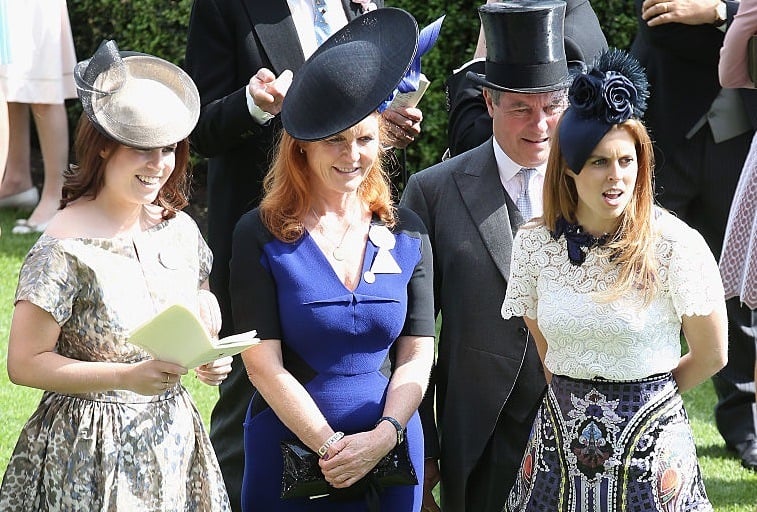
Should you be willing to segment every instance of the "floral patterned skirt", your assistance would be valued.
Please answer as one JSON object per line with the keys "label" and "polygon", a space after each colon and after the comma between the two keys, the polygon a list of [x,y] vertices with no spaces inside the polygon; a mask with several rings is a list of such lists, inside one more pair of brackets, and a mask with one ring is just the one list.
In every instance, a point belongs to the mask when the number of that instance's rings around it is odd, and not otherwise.
{"label": "floral patterned skirt", "polygon": [[164,511],[229,512],[230,507],[218,464],[200,417],[188,393],[180,384],[158,396],[146,396],[123,390],[72,396],[49,392],[44,393],[38,408],[23,428],[0,487],[0,511],[56,511],[79,512]]}
{"label": "floral patterned skirt", "polygon": [[706,495],[689,422],[674,380],[669,373],[633,381],[581,380],[555,375],[536,418],[519,473],[504,510],[509,511],[569,511],[573,512],[626,511],[711,511],[712,507]]}

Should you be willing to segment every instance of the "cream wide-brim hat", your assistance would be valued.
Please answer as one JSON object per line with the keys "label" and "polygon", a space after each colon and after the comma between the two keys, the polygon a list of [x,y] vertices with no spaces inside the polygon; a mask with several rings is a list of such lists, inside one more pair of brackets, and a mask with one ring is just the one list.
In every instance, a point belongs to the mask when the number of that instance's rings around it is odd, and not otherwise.
{"label": "cream wide-brim hat", "polygon": [[122,144],[139,149],[147,149],[165,146],[181,141],[191,133],[199,118],[200,104],[199,94],[195,85],[187,73],[174,64],[154,56],[130,52],[119,52],[115,42],[109,41],[101,45],[93,57],[77,64],[74,72],[78,94],[86,114],[95,126],[105,135]]}

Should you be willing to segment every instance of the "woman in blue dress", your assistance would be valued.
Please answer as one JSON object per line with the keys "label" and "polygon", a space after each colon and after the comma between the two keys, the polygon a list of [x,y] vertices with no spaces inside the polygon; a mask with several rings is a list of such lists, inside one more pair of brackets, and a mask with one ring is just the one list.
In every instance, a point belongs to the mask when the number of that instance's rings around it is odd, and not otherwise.
{"label": "woman in blue dress", "polygon": [[[242,217],[235,230],[230,272],[230,284],[235,329],[257,329],[261,344],[241,354],[256,391],[245,421],[245,470],[241,503],[245,511],[359,511],[368,509],[367,495],[344,502],[323,498],[281,498],[283,462],[280,442],[297,439],[322,456],[318,463],[325,480],[336,489],[350,487],[367,474],[394,447],[406,442],[419,483],[423,481],[423,437],[417,410],[426,388],[434,351],[434,325],[431,251],[424,225],[412,211],[393,207],[389,182],[381,164],[384,130],[379,112],[411,63],[417,42],[417,25],[410,15],[398,9],[380,9],[362,16],[326,41],[297,74],[284,100],[281,114],[284,130],[275,161],[265,180],[265,195],[259,207]],[[422,500],[422,485],[402,485],[381,488],[377,496],[382,511],[419,511]]]}

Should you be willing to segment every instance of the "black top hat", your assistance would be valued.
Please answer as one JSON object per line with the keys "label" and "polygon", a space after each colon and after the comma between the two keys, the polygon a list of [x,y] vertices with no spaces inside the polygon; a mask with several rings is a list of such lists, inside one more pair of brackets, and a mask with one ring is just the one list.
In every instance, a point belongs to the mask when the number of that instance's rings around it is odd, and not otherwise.
{"label": "black top hat", "polygon": [[77,63],[73,72],[78,94],[85,113],[100,132],[122,144],[141,149],[157,148],[179,142],[188,136],[199,118],[200,102],[198,90],[189,75],[176,65],[154,56],[135,52],[120,52],[115,41],[104,41],[92,57]]}
{"label": "black top hat", "polygon": [[364,119],[392,94],[410,66],[416,51],[418,42],[418,28],[415,20],[408,12],[395,8],[382,8],[371,11],[356,18],[325,41],[310,57],[295,75],[283,102],[281,116],[284,129],[295,139],[306,141],[321,140],[343,131]]}
{"label": "black top hat", "polygon": [[563,0],[512,0],[484,5],[478,8],[487,47],[487,56],[485,66],[485,75],[469,72],[467,76],[472,80],[486,87],[507,92],[532,93],[541,93],[567,88],[570,83],[563,36],[566,5]]}

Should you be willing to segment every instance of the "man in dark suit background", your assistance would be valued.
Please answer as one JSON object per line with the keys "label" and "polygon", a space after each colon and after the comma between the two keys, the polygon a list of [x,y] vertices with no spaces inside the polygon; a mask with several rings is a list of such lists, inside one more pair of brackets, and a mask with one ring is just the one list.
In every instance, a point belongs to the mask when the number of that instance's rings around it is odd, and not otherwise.
{"label": "man in dark suit background", "polygon": [[[716,258],[720,256],[730,205],[757,123],[757,96],[753,90],[721,89],[718,78],[719,53],[728,24],[737,10],[739,2],[714,0],[636,0],[639,28],[631,51],[647,69],[651,94],[645,120],[657,145],[656,187],[660,203],[675,213],[702,234]],[[755,351],[752,332],[756,329],[749,309],[741,306],[737,297],[727,301],[729,324],[729,358],[727,366],[713,378],[719,401],[715,410],[716,424],[728,447],[736,451],[745,467],[757,470],[757,438],[753,366]]]}
{"label": "man in dark suit background", "polygon": [[[482,87],[467,77],[467,72],[484,73],[486,50],[486,43],[482,29],[472,60],[464,64],[449,77],[446,83],[449,107],[448,120],[448,142],[449,156],[454,156],[481,144],[492,135],[492,119],[488,113],[482,92]],[[588,0],[566,0],[566,8],[564,34],[565,51],[570,69],[592,64],[594,58],[603,50],[607,48],[607,41],[601,30],[598,19]],[[487,3],[494,3],[500,0],[488,0]]]}
{"label": "man in dark suit background", "polygon": [[[281,125],[277,115],[291,79],[290,71],[295,73],[320,43],[314,20],[321,14],[333,33],[368,8],[383,7],[383,0],[363,4],[347,0],[317,0],[317,9],[312,0],[195,0],[190,17],[185,67],[200,91],[202,109],[198,124],[190,138],[193,149],[208,160],[207,186],[208,202],[208,241],[215,257],[209,283],[220,303],[223,323],[221,336],[234,333],[228,288],[231,242],[233,230],[240,215],[258,205],[260,198],[263,178],[266,174]],[[243,444],[243,420],[253,391],[240,357],[235,356],[232,372],[220,387],[219,398],[212,412],[210,434],[224,477],[233,509],[239,510],[244,461]],[[421,112],[416,109],[390,110],[383,113],[395,138],[394,147],[405,147],[420,131]]]}
{"label": "man in dark suit background", "polygon": [[[538,353],[521,318],[504,320],[500,313],[509,274],[512,238],[517,229],[528,217],[541,215],[541,188],[553,130],[565,106],[569,79],[563,39],[563,26],[566,4],[558,0],[514,0],[510,2],[492,2],[479,8],[487,45],[486,75],[468,75],[473,83],[484,87],[485,108],[491,117],[488,140],[477,147],[413,175],[403,193],[401,204],[416,211],[427,226],[434,254],[435,308],[442,318],[436,367],[421,411],[426,441],[427,490],[441,474],[441,503],[443,512],[492,512],[501,510],[520,466],[532,423],[546,384]],[[438,510],[435,505],[424,500],[424,510]],[[433,410],[434,388],[436,395],[436,425]],[[595,31],[605,42],[597,23]],[[587,13],[597,22],[590,8]]]}

